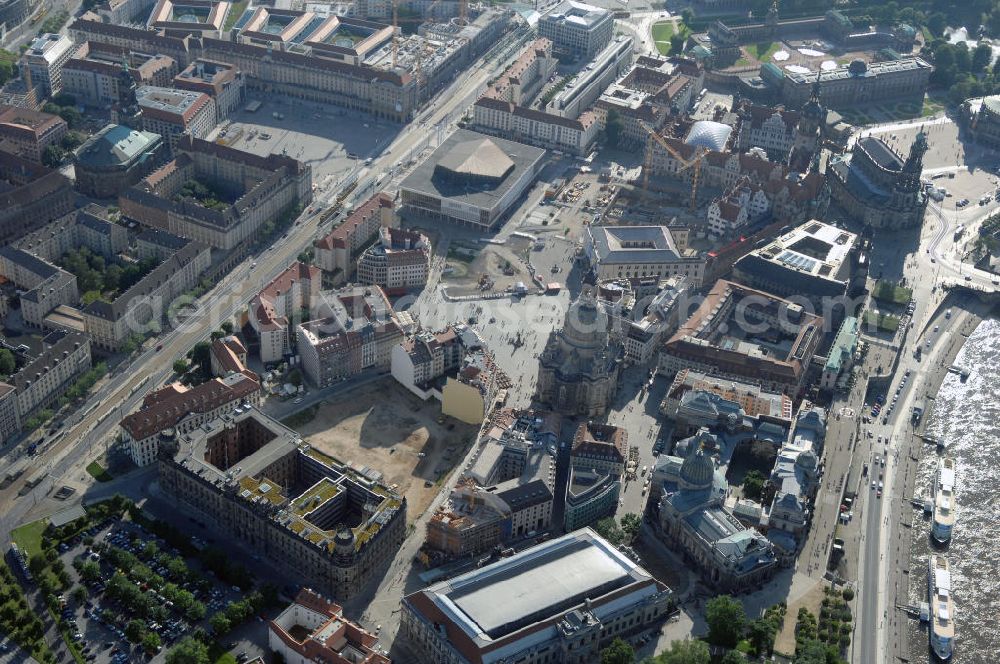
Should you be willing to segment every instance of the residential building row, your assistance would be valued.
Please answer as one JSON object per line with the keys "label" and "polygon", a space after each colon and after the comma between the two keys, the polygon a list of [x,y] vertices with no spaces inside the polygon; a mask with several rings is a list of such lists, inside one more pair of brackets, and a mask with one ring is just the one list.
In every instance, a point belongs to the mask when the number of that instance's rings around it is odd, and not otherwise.
{"label": "residential building row", "polygon": [[75,199],[71,181],[60,172],[0,150],[0,246],[5,245],[63,215],[73,210]]}
{"label": "residential building row", "polygon": [[325,294],[320,311],[314,313],[314,319],[296,325],[295,337],[303,374],[310,384],[321,388],[330,386],[367,371],[389,373],[391,366],[392,349],[402,341],[404,332],[384,291],[377,286],[361,286],[349,285],[338,290]]}
{"label": "residential building row", "polygon": [[108,351],[118,351],[134,336],[160,331],[163,318],[176,298],[194,288],[211,263],[211,248],[199,242],[148,229],[137,237],[137,248],[140,254],[150,252],[157,257],[158,264],[139,281],[110,301],[98,298],[82,309],[86,332],[97,346]]}
{"label": "residential building row", "polygon": [[55,330],[42,337],[40,350],[36,355],[24,348],[9,348],[15,355],[17,370],[0,383],[0,440],[9,441],[20,432],[27,420],[44,408],[50,408],[80,375],[91,369],[91,344],[86,335],[80,332]]}

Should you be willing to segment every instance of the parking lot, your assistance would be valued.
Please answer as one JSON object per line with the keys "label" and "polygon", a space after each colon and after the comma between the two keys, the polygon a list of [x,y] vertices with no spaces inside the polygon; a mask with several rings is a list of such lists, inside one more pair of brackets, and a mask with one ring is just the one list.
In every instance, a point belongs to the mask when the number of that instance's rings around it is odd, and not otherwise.
{"label": "parking lot", "polygon": [[[196,559],[184,557],[181,552],[136,523],[120,520],[110,520],[81,533],[58,547],[59,557],[80,585],[60,595],[60,617],[89,662],[123,664],[130,662],[163,661],[170,646],[199,628],[212,635],[215,615],[249,597],[240,587],[228,585],[203,568]],[[249,657],[264,653],[267,631],[260,629],[263,619],[258,615],[222,638],[232,649]],[[256,639],[247,638],[250,631],[256,632]],[[204,546],[204,542],[194,541],[195,546]]]}
{"label": "parking lot", "polygon": [[229,146],[264,156],[271,154],[285,154],[310,165],[314,182],[318,189],[331,189],[364,167],[366,159],[376,155],[389,145],[399,131],[400,126],[383,120],[379,121],[367,114],[338,107],[290,99],[275,98],[265,100],[259,109],[251,113],[244,108],[233,114],[230,123],[220,130],[217,139]]}

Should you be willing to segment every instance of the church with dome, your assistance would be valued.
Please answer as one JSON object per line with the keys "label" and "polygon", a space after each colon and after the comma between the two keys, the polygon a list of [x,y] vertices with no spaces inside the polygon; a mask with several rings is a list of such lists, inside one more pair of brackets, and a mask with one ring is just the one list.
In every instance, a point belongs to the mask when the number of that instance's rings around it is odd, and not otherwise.
{"label": "church with dome", "polygon": [[709,449],[703,444],[688,454],[676,469],[676,476],[664,483],[659,503],[659,534],[667,546],[677,551],[700,572],[704,582],[722,592],[741,592],[757,588],[774,574],[778,566],[778,560],[771,542],[757,530],[743,525],[724,504],[730,489],[722,473],[718,470]]}
{"label": "church with dome", "polygon": [[620,371],[623,359],[623,346],[609,336],[609,316],[604,308],[591,293],[585,291],[568,309],[562,329],[552,332],[540,356],[536,395],[538,400],[561,414],[588,417],[603,416],[617,391]]}

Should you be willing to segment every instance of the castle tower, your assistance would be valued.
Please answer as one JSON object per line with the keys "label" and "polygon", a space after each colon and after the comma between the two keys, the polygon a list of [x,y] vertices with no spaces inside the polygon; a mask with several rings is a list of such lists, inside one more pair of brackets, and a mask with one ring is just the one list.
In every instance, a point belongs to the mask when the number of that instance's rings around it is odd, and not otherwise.
{"label": "castle tower", "polygon": [[134,129],[141,129],[141,110],[138,104],[136,92],[137,88],[136,82],[125,55],[122,62],[122,68],[118,75],[118,101],[113,110],[113,121],[119,124],[126,125]]}
{"label": "castle tower", "polygon": [[825,120],[826,112],[820,102],[821,87],[818,77],[813,86],[809,101],[804,105],[801,116],[796,126],[795,138],[790,152],[788,165],[791,170],[804,173],[809,169],[814,157],[818,152],[823,125]]}

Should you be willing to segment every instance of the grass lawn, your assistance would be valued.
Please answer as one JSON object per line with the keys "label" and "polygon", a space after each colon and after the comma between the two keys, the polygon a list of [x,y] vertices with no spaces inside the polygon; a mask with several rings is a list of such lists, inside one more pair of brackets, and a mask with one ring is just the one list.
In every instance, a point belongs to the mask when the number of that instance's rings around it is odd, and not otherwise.
{"label": "grass lawn", "polygon": [[865,310],[863,317],[863,321],[866,326],[873,326],[880,330],[888,332],[897,332],[899,325],[899,319],[895,316],[880,313],[870,310]]}
{"label": "grass lawn", "polygon": [[928,117],[936,114],[944,110],[945,110],[945,105],[935,100],[925,97],[923,101],[923,105],[921,111],[921,115],[924,117]]}
{"label": "grass lawn", "polygon": [[[665,55],[669,54],[671,37],[677,32],[673,21],[662,21],[653,25],[651,29],[652,36],[658,50],[661,54]],[[690,35],[690,29],[681,22],[679,34],[686,38]]]}
{"label": "grass lawn", "polygon": [[89,463],[86,468],[87,472],[99,482],[106,482],[112,480],[113,476],[102,466],[96,461]]}
{"label": "grass lawn", "polygon": [[768,41],[746,46],[746,52],[761,62],[769,61],[772,55],[778,51],[781,47],[780,42],[772,42]]}
{"label": "grass lawn", "polygon": [[47,519],[41,519],[21,526],[12,531],[11,535],[12,539],[18,546],[28,557],[42,552],[42,534],[48,524]]}
{"label": "grass lawn", "polygon": [[229,16],[228,14],[223,30],[226,31],[230,30],[237,21],[242,15],[249,4],[249,0],[239,0],[231,5]]}
{"label": "grass lawn", "polygon": [[912,290],[892,283],[887,281],[877,281],[872,292],[872,296],[877,300],[893,303],[899,305],[904,305],[909,303],[912,298]]}

